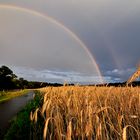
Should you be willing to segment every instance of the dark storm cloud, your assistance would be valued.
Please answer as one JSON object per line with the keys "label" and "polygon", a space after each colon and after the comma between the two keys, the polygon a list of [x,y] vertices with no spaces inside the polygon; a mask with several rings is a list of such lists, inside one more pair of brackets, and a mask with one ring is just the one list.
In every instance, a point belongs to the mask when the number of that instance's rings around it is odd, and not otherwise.
{"label": "dark storm cloud", "polygon": [[[126,71],[126,72],[121,78],[122,80],[126,80],[129,76],[130,73],[127,73],[127,69],[134,69],[139,62],[140,58],[139,54],[140,50],[140,16],[139,18],[140,12],[140,1],[138,0],[133,1],[117,0],[114,1],[110,0],[103,1],[101,0],[86,0],[88,1],[82,0],[76,0],[71,2],[67,2],[63,0],[61,0],[58,2],[48,1],[48,6],[47,6],[49,14],[61,21],[70,28],[83,40],[90,50],[95,58],[104,76],[108,76],[106,71],[113,71],[114,69],[118,69],[118,71]],[[120,75],[114,75],[114,78],[120,78]],[[66,11],[63,13],[63,9]],[[51,7],[53,10],[51,11]],[[112,77],[113,79],[113,74]]]}
{"label": "dark storm cloud", "polygon": [[29,14],[28,12],[6,9],[4,9],[0,9],[0,18],[1,22],[0,29],[0,43],[2,43],[0,49],[0,63],[3,63],[11,65],[22,66],[32,68],[40,69],[44,69],[48,68],[51,69],[70,70],[77,71],[85,73],[89,73],[97,75],[96,67],[94,66],[92,60],[87,52],[74,35],[67,32],[61,27],[57,26],[53,24],[47,20],[38,16],[34,16],[34,14]]}
{"label": "dark storm cloud", "polygon": [[[140,1],[138,0],[131,1],[131,0],[88,0],[74,0],[70,1],[62,0],[57,1],[55,0],[49,0],[45,2],[43,0],[37,1],[39,0],[32,0],[28,2],[27,1],[9,0],[0,0],[1,3],[9,3],[16,4],[21,6],[30,8],[47,14],[55,18],[59,21],[63,23],[69,28],[76,33],[87,46],[95,58],[100,68],[103,75],[107,81],[124,81],[132,74],[140,60],[140,54],[139,56],[140,48],[140,5]],[[59,73],[59,75],[66,76],[65,74]],[[1,44],[4,42],[0,42]]]}
{"label": "dark storm cloud", "polygon": [[122,70],[118,69],[115,69],[108,71],[105,72],[104,75],[108,75],[108,76],[113,78],[111,79],[115,81],[119,81],[123,82],[129,79],[127,78],[129,77],[135,72],[136,68],[128,68],[126,69],[120,69]]}

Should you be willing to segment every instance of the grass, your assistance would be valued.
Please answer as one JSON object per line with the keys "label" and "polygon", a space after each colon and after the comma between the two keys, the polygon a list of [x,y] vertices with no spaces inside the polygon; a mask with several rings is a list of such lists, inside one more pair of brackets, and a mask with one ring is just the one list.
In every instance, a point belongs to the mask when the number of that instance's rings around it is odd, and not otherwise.
{"label": "grass", "polygon": [[30,119],[32,123],[30,131],[30,135],[32,139],[63,140],[97,140],[136,140],[140,139],[140,88],[136,87],[135,88],[131,87],[93,87],[67,86],[62,87],[50,87],[39,90],[42,94],[41,101],[36,110],[32,110],[30,114]]}
{"label": "grass", "polygon": [[15,118],[12,119],[10,127],[8,130],[7,134],[5,135],[4,140],[12,140],[16,139],[25,140],[31,139],[30,135],[30,131],[32,127],[32,124],[30,120],[30,114],[31,110],[35,110],[39,105],[41,100],[40,99],[40,92],[39,94],[36,90],[35,92],[35,95],[34,100],[30,101],[25,107],[25,108],[20,111]]}
{"label": "grass", "polygon": [[16,97],[19,96],[26,94],[30,91],[28,90],[20,90],[18,91],[0,91],[0,103],[8,100]]}

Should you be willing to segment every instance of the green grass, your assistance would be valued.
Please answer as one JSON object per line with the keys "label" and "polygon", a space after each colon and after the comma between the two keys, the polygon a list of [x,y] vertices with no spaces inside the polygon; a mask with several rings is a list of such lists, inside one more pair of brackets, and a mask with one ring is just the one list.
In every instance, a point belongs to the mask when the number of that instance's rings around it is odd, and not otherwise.
{"label": "green grass", "polygon": [[15,97],[23,95],[28,93],[30,91],[26,89],[25,90],[13,91],[1,91],[0,94],[0,103],[4,101],[6,101]]}
{"label": "green grass", "polygon": [[30,130],[34,128],[31,127],[33,126],[31,121],[30,120],[30,116],[29,118],[31,110],[35,110],[41,103],[41,97],[39,92],[35,91],[35,96],[34,100],[30,101],[25,107],[25,108],[20,111],[15,118],[12,119],[11,122],[10,128],[9,128],[7,133],[4,138],[4,140],[12,140],[19,139],[21,140],[32,139],[31,137]]}

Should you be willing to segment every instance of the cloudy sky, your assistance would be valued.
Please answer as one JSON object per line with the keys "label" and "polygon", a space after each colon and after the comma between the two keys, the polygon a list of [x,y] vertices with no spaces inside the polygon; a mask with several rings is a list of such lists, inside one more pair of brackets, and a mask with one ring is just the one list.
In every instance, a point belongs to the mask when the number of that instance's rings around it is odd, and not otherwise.
{"label": "cloudy sky", "polygon": [[[139,51],[140,53],[140,1],[138,0],[68,0],[70,1],[62,0],[21,0],[23,1],[15,0],[0,0],[0,65],[4,64],[10,66],[18,76],[23,77],[29,80],[34,80],[54,82],[73,81],[71,82],[95,83],[100,81],[98,68],[95,64],[95,60],[98,65],[101,73],[104,79],[109,82],[114,82],[125,81],[134,72],[137,65],[139,64],[140,58]],[[38,16],[34,13],[23,10],[19,10],[12,8],[8,8],[10,5],[24,8],[35,11],[47,16],[47,15],[59,23],[62,23],[70,32],[69,32],[62,27],[48,19]],[[87,46],[88,50],[82,46],[81,42],[74,37],[76,36]],[[93,62],[92,56],[94,60]]]}

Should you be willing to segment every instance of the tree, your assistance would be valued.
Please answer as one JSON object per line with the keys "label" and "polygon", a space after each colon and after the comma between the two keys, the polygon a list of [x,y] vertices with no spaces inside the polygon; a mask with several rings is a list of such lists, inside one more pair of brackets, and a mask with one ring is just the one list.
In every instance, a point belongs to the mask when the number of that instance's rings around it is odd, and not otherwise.
{"label": "tree", "polygon": [[14,79],[18,78],[17,77],[13,72],[11,69],[6,66],[1,66],[0,69],[0,88],[1,90],[6,89],[11,89],[15,86],[14,81]]}
{"label": "tree", "polygon": [[6,66],[1,66],[0,69],[0,76],[9,77],[12,79],[17,78],[17,77],[14,73],[13,75],[13,71]]}
{"label": "tree", "polygon": [[27,88],[28,88],[28,81],[23,78],[19,78],[19,82],[20,88],[24,89]]}
{"label": "tree", "polygon": [[[6,66],[1,66],[0,69],[0,90],[5,90],[14,89],[18,89],[33,88],[38,88],[42,87],[49,86],[49,84],[47,83],[28,81],[23,78],[19,78],[19,80],[17,77],[13,72],[11,69]],[[60,84],[50,84],[51,87],[52,86],[60,86]]]}

